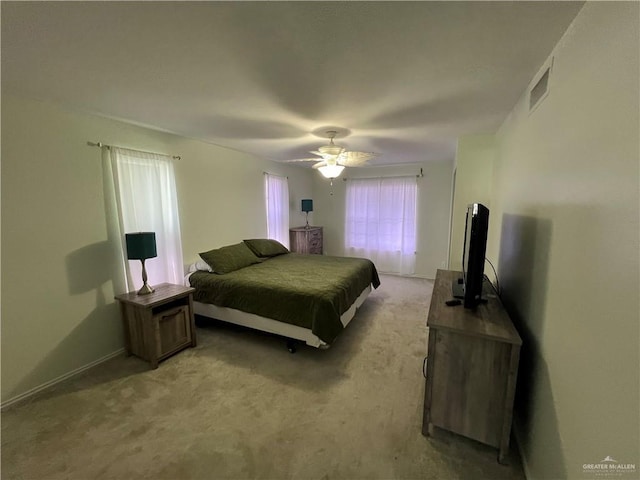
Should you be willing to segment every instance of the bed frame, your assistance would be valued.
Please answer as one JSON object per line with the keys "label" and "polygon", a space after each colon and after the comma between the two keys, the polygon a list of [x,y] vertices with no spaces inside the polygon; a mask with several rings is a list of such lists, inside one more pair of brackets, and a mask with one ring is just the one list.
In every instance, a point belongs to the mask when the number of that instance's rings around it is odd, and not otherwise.
{"label": "bed frame", "polygon": [[[234,309],[226,307],[222,307],[211,304],[194,301],[194,314],[209,318],[243,326],[279,335],[291,339],[303,341],[308,345],[317,348],[327,348],[330,346],[321,340],[309,329]],[[355,315],[357,309],[361,306],[372,290],[371,285],[368,285],[361,293],[356,300],[346,312],[342,314],[340,320],[345,328]],[[288,343],[287,346],[290,352],[295,353],[295,343]],[[189,285],[187,277],[184,282]]]}

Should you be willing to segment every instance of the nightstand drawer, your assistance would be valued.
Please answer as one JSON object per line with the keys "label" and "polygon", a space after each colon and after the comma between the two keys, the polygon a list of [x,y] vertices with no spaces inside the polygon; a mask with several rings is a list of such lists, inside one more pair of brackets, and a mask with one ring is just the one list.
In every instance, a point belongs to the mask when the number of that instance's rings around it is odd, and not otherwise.
{"label": "nightstand drawer", "polygon": [[159,360],[190,344],[192,340],[191,335],[189,308],[183,305],[161,312],[153,317],[153,323],[157,322],[160,340],[159,351]]}

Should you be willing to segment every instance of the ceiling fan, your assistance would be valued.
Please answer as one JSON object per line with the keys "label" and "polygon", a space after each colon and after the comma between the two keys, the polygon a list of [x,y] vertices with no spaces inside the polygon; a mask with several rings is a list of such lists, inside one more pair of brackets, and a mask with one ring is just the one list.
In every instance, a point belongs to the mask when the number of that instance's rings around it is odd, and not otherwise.
{"label": "ceiling fan", "polygon": [[317,151],[309,152],[321,158],[309,158],[297,159],[285,161],[285,163],[294,162],[317,162],[312,168],[319,170],[322,175],[330,179],[338,177],[345,167],[357,167],[365,165],[369,159],[373,158],[376,154],[371,152],[349,151],[340,146],[333,143],[338,131],[330,130],[326,132],[329,139],[329,144],[319,147]]}

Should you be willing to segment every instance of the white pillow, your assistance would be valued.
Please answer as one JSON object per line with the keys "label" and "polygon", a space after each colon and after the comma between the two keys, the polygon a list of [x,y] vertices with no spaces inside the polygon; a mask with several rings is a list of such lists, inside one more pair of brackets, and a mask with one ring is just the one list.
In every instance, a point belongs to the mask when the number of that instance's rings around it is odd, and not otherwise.
{"label": "white pillow", "polygon": [[189,266],[189,273],[191,273],[197,271],[206,271],[212,273],[213,273],[213,269],[205,262],[203,260],[199,260]]}

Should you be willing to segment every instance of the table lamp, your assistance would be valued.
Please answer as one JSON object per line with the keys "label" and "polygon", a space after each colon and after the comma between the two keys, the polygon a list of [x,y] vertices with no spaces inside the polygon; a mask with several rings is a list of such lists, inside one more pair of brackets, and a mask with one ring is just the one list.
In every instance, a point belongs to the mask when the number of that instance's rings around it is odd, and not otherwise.
{"label": "table lamp", "polygon": [[147,284],[147,274],[145,266],[145,259],[157,257],[156,242],[155,232],[140,232],[125,234],[127,251],[127,258],[130,260],[140,259],[142,263],[142,273],[143,287],[136,293],[139,295],[146,295],[154,292],[154,289]]}
{"label": "table lamp", "polygon": [[313,200],[311,199],[302,199],[301,202],[301,208],[304,213],[305,211],[306,217],[306,228],[309,228],[308,215],[308,213],[313,211]]}

